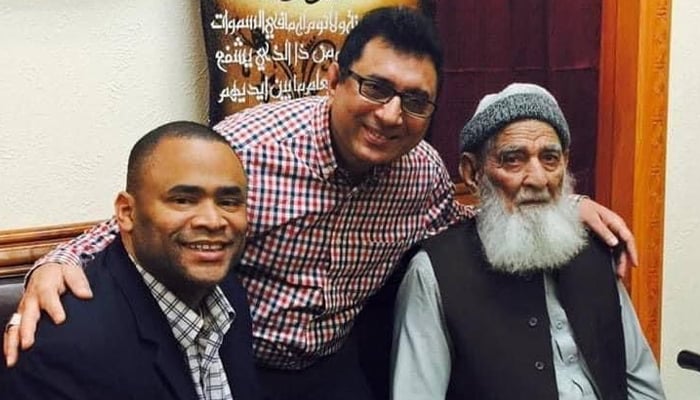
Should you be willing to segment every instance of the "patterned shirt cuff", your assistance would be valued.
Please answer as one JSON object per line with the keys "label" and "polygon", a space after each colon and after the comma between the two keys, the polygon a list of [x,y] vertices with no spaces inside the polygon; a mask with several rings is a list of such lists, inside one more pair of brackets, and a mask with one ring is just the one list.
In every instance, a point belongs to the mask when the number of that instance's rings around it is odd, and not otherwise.
{"label": "patterned shirt cuff", "polygon": [[590,199],[590,197],[586,195],[578,194],[572,194],[568,196],[568,197],[571,202],[573,206],[577,207],[583,199]]}
{"label": "patterned shirt cuff", "polygon": [[30,278],[34,271],[39,268],[43,265],[49,263],[57,263],[67,265],[79,266],[82,265],[81,261],[79,257],[69,252],[55,252],[56,254],[50,253],[37,260],[27,273],[24,278],[24,287],[26,288]]}

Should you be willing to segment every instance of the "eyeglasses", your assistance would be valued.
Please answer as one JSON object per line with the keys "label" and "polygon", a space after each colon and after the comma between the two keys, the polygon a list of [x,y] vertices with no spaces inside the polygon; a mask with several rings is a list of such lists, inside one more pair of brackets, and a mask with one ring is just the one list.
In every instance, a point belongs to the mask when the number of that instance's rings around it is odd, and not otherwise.
{"label": "eyeglasses", "polygon": [[349,76],[356,80],[359,85],[359,93],[365,98],[373,102],[380,104],[385,104],[392,100],[395,96],[399,96],[402,110],[412,116],[419,118],[428,118],[432,115],[436,108],[436,104],[428,99],[426,95],[402,92],[396,90],[390,85],[374,79],[368,78],[358,74],[351,70],[348,70]]}

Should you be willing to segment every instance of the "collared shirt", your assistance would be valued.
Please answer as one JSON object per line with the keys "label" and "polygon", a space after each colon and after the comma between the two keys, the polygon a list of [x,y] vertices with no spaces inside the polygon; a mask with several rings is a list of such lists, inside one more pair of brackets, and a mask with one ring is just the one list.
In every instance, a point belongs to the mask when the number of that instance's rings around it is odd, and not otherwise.
{"label": "collared shirt", "polygon": [[[470,215],[471,208],[459,205],[454,199],[453,184],[436,150],[424,142],[389,165],[377,167],[361,182],[352,182],[339,166],[332,149],[329,121],[330,108],[326,97],[307,97],[302,99],[268,104],[244,110],[229,117],[215,127],[240,155],[249,177],[248,210],[249,228],[247,246],[237,271],[247,291],[253,320],[254,348],[258,361],[264,365],[286,369],[299,369],[308,366],[320,357],[333,353],[341,346],[366,300],[382,286],[406,250],[419,241]],[[69,245],[61,247],[39,262],[55,261],[73,263],[99,250],[112,240],[118,228],[113,220],[98,226]]]}
{"label": "collared shirt", "polygon": [[152,275],[135,262],[136,267],[168,321],[174,336],[180,347],[187,361],[199,400],[231,400],[233,397],[219,353],[220,348],[224,338],[235,318],[236,313],[218,285],[212,292],[204,298],[201,310],[195,311],[177,297]]}
{"label": "collared shirt", "polygon": [[550,323],[550,338],[552,349],[555,378],[560,400],[597,400],[596,390],[593,378],[579,349],[574,337],[574,333],[564,309],[557,297],[557,285],[551,274],[544,274],[545,303]]}
{"label": "collared shirt", "polygon": [[[392,351],[392,374],[393,398],[403,400],[444,399],[450,380],[452,344],[445,320],[439,288],[430,259],[425,251],[420,251],[411,261],[398,293],[394,327],[394,343]],[[556,283],[545,274],[545,296],[550,324],[556,381],[560,400],[586,399],[598,399],[594,382],[575,341],[567,316],[556,295]],[[628,398],[634,400],[665,398],[658,369],[652,353],[645,339],[624,286],[618,283],[626,358]]]}

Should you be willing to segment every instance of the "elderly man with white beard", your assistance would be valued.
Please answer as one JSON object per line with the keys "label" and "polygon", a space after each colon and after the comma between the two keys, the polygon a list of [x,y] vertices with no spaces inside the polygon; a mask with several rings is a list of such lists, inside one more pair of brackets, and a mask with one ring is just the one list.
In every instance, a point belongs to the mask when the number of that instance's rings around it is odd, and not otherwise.
{"label": "elderly man with white beard", "polygon": [[477,192],[481,202],[478,216],[426,241],[411,260],[397,297],[392,360],[394,400],[476,399],[664,399],[657,365],[644,337],[626,291],[615,276],[613,251],[585,230],[567,197],[572,191],[573,180],[567,171],[570,140],[569,127],[554,97],[542,87],[531,84],[513,84],[498,93],[485,96],[461,132],[462,152],[459,171],[467,186]]}

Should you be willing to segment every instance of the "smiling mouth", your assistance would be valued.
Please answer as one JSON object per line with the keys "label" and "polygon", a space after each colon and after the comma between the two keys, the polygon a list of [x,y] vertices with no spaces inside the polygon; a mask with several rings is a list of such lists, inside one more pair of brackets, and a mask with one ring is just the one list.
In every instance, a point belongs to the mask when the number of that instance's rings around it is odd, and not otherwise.
{"label": "smiling mouth", "polygon": [[386,136],[380,133],[380,130],[369,127],[364,127],[367,134],[369,141],[373,143],[380,144],[386,143],[393,140],[397,138],[396,136]]}
{"label": "smiling mouth", "polygon": [[232,243],[222,242],[193,242],[185,244],[185,247],[192,250],[199,251],[210,252],[221,251]]}

